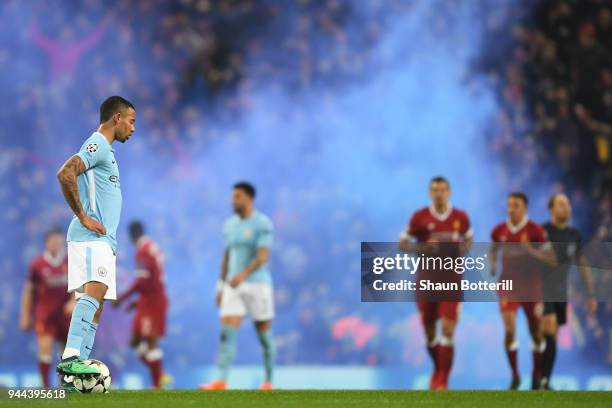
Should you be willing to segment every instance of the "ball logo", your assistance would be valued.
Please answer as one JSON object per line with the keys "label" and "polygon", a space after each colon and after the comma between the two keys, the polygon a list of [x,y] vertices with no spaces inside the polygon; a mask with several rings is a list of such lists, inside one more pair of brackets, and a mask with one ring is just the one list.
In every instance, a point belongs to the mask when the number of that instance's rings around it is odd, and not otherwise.
{"label": "ball logo", "polygon": [[95,153],[98,149],[98,145],[96,143],[92,143],[88,145],[87,145],[85,150],[90,153]]}
{"label": "ball logo", "polygon": [[102,266],[98,268],[98,275],[101,277],[105,277],[107,275],[107,271],[105,267]]}

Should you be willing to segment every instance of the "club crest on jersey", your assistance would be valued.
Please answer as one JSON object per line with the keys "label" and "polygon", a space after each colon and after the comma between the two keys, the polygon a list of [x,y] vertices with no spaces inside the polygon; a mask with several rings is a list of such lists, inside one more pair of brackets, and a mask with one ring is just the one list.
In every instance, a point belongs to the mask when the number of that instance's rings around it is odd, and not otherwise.
{"label": "club crest on jersey", "polygon": [[95,143],[91,143],[86,146],[85,150],[90,153],[95,153],[98,149],[98,145]]}
{"label": "club crest on jersey", "polygon": [[102,277],[106,277],[107,273],[107,271],[105,267],[104,266],[100,266],[97,271],[99,276]]}
{"label": "club crest on jersey", "polygon": [[432,230],[435,228],[435,223],[431,222],[433,223],[429,223],[427,226],[427,229],[431,231]]}
{"label": "club crest on jersey", "polygon": [[245,239],[251,238],[253,234],[253,232],[251,228],[248,228],[244,230],[243,235]]}

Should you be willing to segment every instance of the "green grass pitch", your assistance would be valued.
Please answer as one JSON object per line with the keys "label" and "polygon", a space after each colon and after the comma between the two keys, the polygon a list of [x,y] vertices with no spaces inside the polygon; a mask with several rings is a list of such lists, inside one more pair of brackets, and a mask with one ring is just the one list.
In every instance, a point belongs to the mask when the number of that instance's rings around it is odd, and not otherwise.
{"label": "green grass pitch", "polygon": [[500,391],[324,391],[307,390],[301,391],[196,391],[179,390],[175,391],[114,391],[105,395],[70,395],[67,400],[55,401],[34,401],[30,400],[8,401],[0,401],[0,407],[57,406],[66,406],[91,408],[132,407],[138,406],[168,408],[191,407],[203,407],[207,408],[224,407],[238,408],[243,407],[267,408],[276,407],[335,407],[340,408],[383,407],[470,407],[519,407],[523,408],[532,406],[561,407],[587,406],[591,408],[596,407],[612,407],[612,392],[522,392]]}

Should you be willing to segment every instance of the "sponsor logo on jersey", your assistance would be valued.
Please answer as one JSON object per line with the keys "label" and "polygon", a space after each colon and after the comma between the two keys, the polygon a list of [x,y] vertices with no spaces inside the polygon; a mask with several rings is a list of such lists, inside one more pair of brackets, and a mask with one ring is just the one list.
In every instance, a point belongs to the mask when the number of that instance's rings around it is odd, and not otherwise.
{"label": "sponsor logo on jersey", "polygon": [[97,271],[99,276],[102,277],[106,277],[107,273],[107,271],[105,267],[104,266],[100,266]]}

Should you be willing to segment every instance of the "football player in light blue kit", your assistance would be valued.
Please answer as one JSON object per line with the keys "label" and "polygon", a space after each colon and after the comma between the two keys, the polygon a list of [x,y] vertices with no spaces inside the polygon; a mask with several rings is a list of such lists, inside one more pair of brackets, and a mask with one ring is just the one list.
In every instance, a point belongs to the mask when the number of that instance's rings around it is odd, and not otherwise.
{"label": "football player in light blue kit", "polygon": [[216,300],[220,308],[222,330],[217,364],[218,370],[217,379],[199,388],[206,390],[215,390],[226,389],[228,373],[236,352],[236,339],[237,331],[244,316],[248,315],[253,319],[259,340],[262,347],[265,370],[265,379],[260,388],[266,390],[272,389],[272,379],[275,356],[275,349],[271,329],[271,322],[274,315],[274,306],[271,274],[268,268],[269,249],[272,243],[273,227],[269,218],[254,208],[253,204],[256,193],[255,188],[249,183],[241,182],[234,185],[232,203],[235,214],[226,221],[223,232],[225,241],[225,248]]}
{"label": "football player in light blue kit", "polygon": [[119,170],[112,146],[114,141],[126,142],[135,130],[136,113],[133,104],[119,96],[111,96],[103,102],[100,108],[100,127],[83,144],[78,153],[66,161],[57,174],[64,197],[75,215],[70,224],[67,235],[68,247],[68,291],[77,293],[78,300],[73,311],[65,349],[57,369],[58,373],[69,376],[79,374],[96,374],[98,370],[83,363],[88,357],[93,345],[98,322],[103,308],[104,299],[116,299],[115,267],[117,244],[116,234],[120,216],[122,201],[120,185]]}

